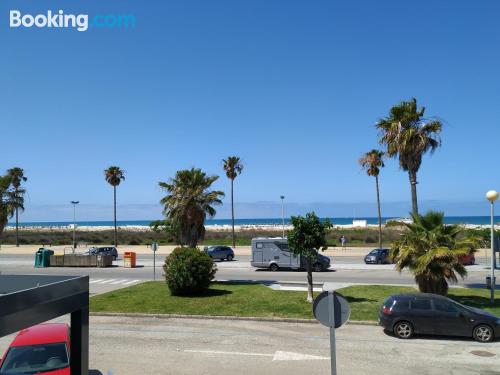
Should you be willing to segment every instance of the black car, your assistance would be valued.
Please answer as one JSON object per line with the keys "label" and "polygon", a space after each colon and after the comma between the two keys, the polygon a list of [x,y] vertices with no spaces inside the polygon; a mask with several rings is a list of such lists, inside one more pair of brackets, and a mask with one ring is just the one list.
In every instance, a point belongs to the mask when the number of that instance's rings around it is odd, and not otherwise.
{"label": "black car", "polygon": [[389,249],[381,248],[376,248],[378,249],[373,249],[370,253],[365,256],[364,260],[366,264],[379,264],[392,263],[390,262],[389,253]]}
{"label": "black car", "polygon": [[232,248],[227,246],[205,246],[204,250],[210,257],[214,259],[218,259],[222,260],[226,259],[230,261],[234,259],[234,252]]}
{"label": "black car", "polygon": [[117,260],[118,256],[118,252],[116,248],[117,247],[94,247],[90,249],[89,250],[89,254],[94,255],[111,255],[113,256],[113,260]]}
{"label": "black car", "polygon": [[500,319],[494,315],[479,309],[462,305],[443,296],[431,294],[401,294],[389,297],[382,306],[379,313],[379,323],[385,330],[393,332],[396,336],[402,339],[409,339],[415,334],[427,334],[471,337],[480,342],[490,342],[500,335]]}

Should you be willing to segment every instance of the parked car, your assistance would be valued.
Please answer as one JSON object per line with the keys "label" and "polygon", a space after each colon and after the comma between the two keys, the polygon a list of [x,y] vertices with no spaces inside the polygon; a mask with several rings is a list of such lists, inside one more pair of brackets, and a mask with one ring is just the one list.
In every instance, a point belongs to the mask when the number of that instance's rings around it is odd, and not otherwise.
{"label": "parked car", "polygon": [[386,264],[391,263],[389,255],[389,249],[383,248],[377,248],[372,250],[371,249],[370,253],[365,256],[364,260],[366,264]]}
{"label": "parked car", "polygon": [[469,253],[471,254],[468,254],[459,258],[460,261],[462,265],[474,265],[475,263],[475,257],[473,253]]}
{"label": "parked car", "polygon": [[118,256],[118,252],[116,248],[117,247],[94,247],[89,249],[89,254],[94,255],[111,255],[113,256],[113,260],[117,260]]}
{"label": "parked car", "polygon": [[[294,254],[289,250],[287,238],[272,238],[262,237],[252,239],[252,253],[251,266],[258,268],[267,268],[272,271],[276,271],[282,268],[301,270],[305,268],[305,261],[304,257]],[[317,253],[316,259],[312,265],[313,271],[320,272],[327,270],[330,266],[330,258],[321,254]]]}
{"label": "parked car", "polygon": [[0,361],[0,375],[27,374],[62,375],[70,375],[70,356],[69,325],[60,323],[49,323],[37,325],[19,332],[12,342]]}
{"label": "parked car", "polygon": [[222,260],[226,259],[230,261],[234,259],[234,252],[232,248],[227,246],[205,246],[204,250],[210,257],[214,259],[218,259]]}
{"label": "parked car", "polygon": [[500,318],[483,310],[463,305],[440,295],[428,294],[403,294],[390,296],[382,305],[379,314],[379,323],[388,331],[392,332],[401,339],[409,339],[415,334],[426,334],[471,337],[480,342],[490,342],[500,335]]}

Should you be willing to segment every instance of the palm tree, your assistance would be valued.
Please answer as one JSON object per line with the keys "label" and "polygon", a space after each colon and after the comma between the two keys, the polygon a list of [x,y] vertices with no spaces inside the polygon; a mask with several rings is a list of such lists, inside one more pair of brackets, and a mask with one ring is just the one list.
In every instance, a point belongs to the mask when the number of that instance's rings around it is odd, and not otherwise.
{"label": "palm tree", "polygon": [[12,201],[12,190],[10,189],[11,185],[11,178],[8,174],[0,177],[0,236],[8,222],[8,219],[14,215],[15,209],[15,205]]}
{"label": "palm tree", "polygon": [[381,151],[373,149],[362,156],[358,161],[362,168],[366,171],[368,176],[375,176],[376,188],[377,201],[378,213],[378,222],[379,232],[378,234],[379,248],[382,248],[382,226],[381,209],[379,189],[379,182],[378,177],[380,172],[380,168],[384,167],[383,156],[384,158],[384,153]]}
{"label": "palm tree", "polygon": [[380,132],[380,137],[379,142],[387,147],[386,154],[390,157],[399,158],[399,163],[401,168],[408,173],[411,187],[412,203],[412,211],[414,215],[418,215],[417,191],[416,187],[417,183],[417,173],[421,165],[423,155],[428,151],[433,152],[441,145],[440,135],[442,128],[442,123],[436,119],[424,119],[425,108],[423,107],[417,110],[417,102],[414,98],[409,101],[404,101],[397,105],[391,108],[389,116],[379,121],[376,126]]}
{"label": "palm tree", "polygon": [[117,247],[117,225],[116,204],[117,200],[116,199],[116,190],[117,186],[119,186],[121,182],[125,180],[124,171],[119,168],[121,167],[115,166],[111,166],[104,171],[106,181],[113,187],[114,199],[114,246]]}
{"label": "palm tree", "polygon": [[395,262],[397,270],[409,269],[414,275],[420,291],[426,293],[446,295],[448,290],[448,282],[457,282],[457,274],[463,278],[468,273],[460,261],[461,257],[475,250],[477,242],[472,238],[460,239],[462,228],[456,225],[444,225],[444,213],[430,211],[424,216],[412,214],[413,224],[405,224],[409,230],[397,241],[393,245],[391,251],[391,257]]}
{"label": "palm tree", "polygon": [[160,202],[164,207],[164,213],[171,222],[179,226],[179,238],[182,246],[196,247],[199,240],[204,238],[205,232],[204,223],[207,215],[212,217],[217,213],[213,206],[222,204],[221,198],[225,194],[221,191],[215,191],[209,190],[211,186],[218,178],[218,176],[207,176],[201,169],[193,168],[189,170],[183,170],[177,171],[175,177],[170,179],[169,182],[159,182],[159,186],[168,193]]}
{"label": "palm tree", "polygon": [[231,201],[232,223],[232,244],[234,248],[236,246],[235,241],[235,232],[234,227],[235,223],[234,214],[234,181],[237,176],[241,173],[243,169],[243,165],[239,157],[235,156],[230,156],[226,159],[223,159],[223,167],[226,173],[226,175],[231,181]]}
{"label": "palm tree", "polygon": [[14,190],[10,192],[11,198],[11,203],[13,206],[15,211],[16,229],[16,247],[19,247],[19,227],[18,229],[19,221],[19,210],[24,211],[24,196],[25,190],[21,188],[21,184],[27,181],[27,177],[24,176],[24,169],[17,167],[15,167],[7,170],[7,174],[11,180],[11,184]]}

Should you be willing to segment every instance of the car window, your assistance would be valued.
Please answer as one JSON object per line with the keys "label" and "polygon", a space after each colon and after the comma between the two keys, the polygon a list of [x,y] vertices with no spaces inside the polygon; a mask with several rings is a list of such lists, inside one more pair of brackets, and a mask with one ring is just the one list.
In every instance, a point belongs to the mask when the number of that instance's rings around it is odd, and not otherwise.
{"label": "car window", "polygon": [[283,251],[289,251],[289,248],[287,243],[277,242],[274,243],[274,244]]}
{"label": "car window", "polygon": [[411,302],[411,308],[417,310],[431,310],[431,303],[429,299],[416,299],[412,301]]}
{"label": "car window", "polygon": [[435,300],[433,301],[435,310],[442,312],[452,313],[456,313],[458,312],[458,308],[451,303],[447,301],[443,300]]}
{"label": "car window", "polygon": [[264,244],[260,242],[259,242],[257,244],[256,242],[256,247],[257,249],[261,249],[265,246],[263,246]]}
{"label": "car window", "polygon": [[5,375],[29,373],[30,374],[50,371],[66,367],[69,365],[67,349],[65,343],[56,343],[54,344],[31,345],[15,347],[11,347],[6,356],[0,369],[0,373]]}
{"label": "car window", "polygon": [[392,310],[396,312],[400,311],[404,311],[409,309],[409,300],[405,299],[406,300],[396,300],[396,302],[393,307]]}

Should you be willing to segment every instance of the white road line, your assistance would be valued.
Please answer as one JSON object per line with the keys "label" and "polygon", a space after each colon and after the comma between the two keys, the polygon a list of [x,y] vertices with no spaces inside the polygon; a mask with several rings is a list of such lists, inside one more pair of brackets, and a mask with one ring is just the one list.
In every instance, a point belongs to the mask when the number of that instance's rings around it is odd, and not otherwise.
{"label": "white road line", "polygon": [[283,361],[318,360],[329,360],[329,357],[325,357],[292,352],[277,351],[273,354],[261,353],[233,352],[218,351],[204,350],[184,350],[184,352],[193,353],[209,354],[222,355],[230,355],[251,356],[268,357],[272,357],[272,361]]}
{"label": "white road line", "polygon": [[93,279],[89,281],[89,284],[96,283],[103,281],[105,279]]}
{"label": "white road line", "polygon": [[118,279],[107,279],[109,280],[105,280],[98,283],[98,284],[102,284],[100,285],[110,283],[117,280]]}
{"label": "white road line", "polygon": [[123,284],[126,285],[127,285],[141,281],[139,280],[131,280],[133,281],[129,281],[125,283]]}

